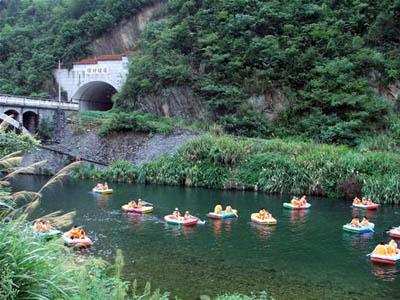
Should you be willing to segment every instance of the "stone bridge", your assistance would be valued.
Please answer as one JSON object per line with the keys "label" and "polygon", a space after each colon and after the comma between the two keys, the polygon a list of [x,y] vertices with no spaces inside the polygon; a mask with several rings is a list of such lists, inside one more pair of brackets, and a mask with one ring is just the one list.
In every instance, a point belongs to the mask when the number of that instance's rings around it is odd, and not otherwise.
{"label": "stone bridge", "polygon": [[62,102],[52,99],[47,99],[6,95],[0,94],[0,119],[8,122],[12,126],[25,133],[29,132],[34,134],[37,130],[41,121],[46,118],[52,121],[55,111],[62,111],[67,116],[79,110],[79,106],[78,103]]}
{"label": "stone bridge", "polygon": [[73,68],[69,70],[65,68],[60,68],[53,71],[54,76],[62,88],[67,97],[67,101],[75,102],[79,103],[79,110],[107,110],[111,109],[113,104],[111,99],[113,94],[120,91],[126,79],[128,73],[129,65],[128,56],[136,54],[134,52],[126,52],[120,55],[104,55],[94,59],[84,59],[78,62],[73,63]]}

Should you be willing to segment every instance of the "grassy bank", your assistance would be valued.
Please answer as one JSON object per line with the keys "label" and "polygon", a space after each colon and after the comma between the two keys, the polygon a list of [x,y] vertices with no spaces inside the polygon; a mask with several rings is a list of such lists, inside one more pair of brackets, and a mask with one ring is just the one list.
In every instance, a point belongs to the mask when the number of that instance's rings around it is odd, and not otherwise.
{"label": "grassy bank", "polygon": [[106,111],[81,111],[75,116],[74,121],[76,128],[85,129],[83,128],[94,126],[98,128],[98,133],[103,136],[117,132],[128,131],[132,131],[152,134],[157,133],[168,135],[172,133],[176,129],[182,129],[204,131],[210,131],[214,130],[214,124],[211,122],[208,123],[189,120],[180,120],[168,117],[163,117],[152,114],[141,113],[137,111],[127,112],[116,109]]}
{"label": "grassy bank", "polygon": [[153,184],[180,185],[224,189],[241,189],[258,190],[270,193],[293,194],[303,194],[321,196],[351,198],[355,196],[365,195],[381,203],[399,203],[400,183],[400,176],[397,171],[400,166],[400,154],[392,152],[372,151],[365,149],[353,149],[346,146],[340,146],[275,139],[269,141],[261,140],[255,140],[205,135],[189,143],[183,147],[174,156],[163,156],[154,161],[145,163],[137,167],[131,165],[126,161],[117,161],[104,172],[97,171],[92,167],[81,168],[73,175],[80,178],[89,178],[112,181],[149,183]]}

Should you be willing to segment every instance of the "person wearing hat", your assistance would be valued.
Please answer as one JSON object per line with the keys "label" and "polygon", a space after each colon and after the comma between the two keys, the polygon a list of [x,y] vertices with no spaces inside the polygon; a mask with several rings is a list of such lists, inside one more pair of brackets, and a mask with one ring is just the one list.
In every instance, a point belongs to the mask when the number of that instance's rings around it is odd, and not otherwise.
{"label": "person wearing hat", "polygon": [[190,218],[191,217],[189,211],[186,211],[184,215],[184,221],[188,221]]}
{"label": "person wearing hat", "polygon": [[180,215],[180,213],[178,209],[179,208],[175,208],[174,212],[171,214],[176,218],[174,219],[179,219]]}

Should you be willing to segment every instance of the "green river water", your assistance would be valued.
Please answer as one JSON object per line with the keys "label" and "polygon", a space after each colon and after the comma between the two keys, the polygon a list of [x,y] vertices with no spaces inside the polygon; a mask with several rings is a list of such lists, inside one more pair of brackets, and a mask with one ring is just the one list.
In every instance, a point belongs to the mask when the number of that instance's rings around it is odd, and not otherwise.
{"label": "green river water", "polygon": [[[125,258],[124,279],[129,280],[137,279],[142,286],[147,280],[155,287],[184,299],[196,299],[202,294],[213,296],[223,293],[239,292],[247,294],[264,290],[277,299],[400,299],[400,265],[391,266],[371,263],[366,255],[384,238],[389,238],[382,232],[393,225],[400,225],[400,207],[384,206],[375,211],[352,210],[351,203],[336,199],[318,198],[309,197],[312,207],[307,211],[291,211],[283,208],[282,203],[290,200],[291,196],[279,196],[253,192],[242,192],[145,185],[109,184],[115,190],[112,195],[97,195],[89,192],[96,182],[70,179],[62,185],[46,192],[40,207],[40,215],[61,209],[66,212],[76,209],[75,224],[84,226],[88,235],[94,242],[89,254],[102,257],[112,262],[117,248],[122,249]],[[367,215],[376,225],[374,234],[356,235],[342,232],[342,225],[350,221],[354,215]],[[206,221],[204,225],[185,227],[165,224],[163,217],[172,212],[175,207],[179,207],[182,214],[186,210]],[[127,214],[121,211],[121,206],[139,197],[155,205],[154,213],[147,215]],[[209,220],[207,214],[220,201],[224,207],[229,203],[239,212],[239,219]],[[250,214],[257,211],[262,207],[268,209],[279,222],[276,226],[268,227],[250,223]],[[34,176],[20,176],[16,189],[38,190],[49,178]]]}

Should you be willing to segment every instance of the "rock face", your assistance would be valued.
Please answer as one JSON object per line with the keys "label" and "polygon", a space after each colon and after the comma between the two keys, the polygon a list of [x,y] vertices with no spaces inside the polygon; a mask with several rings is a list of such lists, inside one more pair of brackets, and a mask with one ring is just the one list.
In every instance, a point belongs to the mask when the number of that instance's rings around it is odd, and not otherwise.
{"label": "rock face", "polygon": [[78,130],[73,124],[69,124],[64,127],[63,132],[56,137],[57,143],[46,145],[46,149],[40,148],[33,149],[31,152],[25,155],[22,165],[26,166],[34,162],[44,160],[48,161],[46,165],[42,166],[35,171],[36,174],[53,174],[72,161],[78,159],[83,159],[85,164],[92,164],[97,168],[102,169],[105,165],[109,165],[116,160],[127,160],[136,165],[154,159],[163,154],[173,154],[183,145],[188,142],[204,133],[178,129],[170,135],[166,136],[159,134],[154,134],[152,137],[147,134],[134,132],[122,132],[113,134],[103,137],[97,134],[97,129]]}
{"label": "rock face", "polygon": [[199,119],[203,118],[206,112],[199,101],[194,96],[192,90],[188,87],[172,87],[163,90],[159,95],[148,95],[144,97],[139,97],[138,101],[135,104],[135,108],[143,112],[156,114],[162,116],[167,116],[181,119],[188,118]]}
{"label": "rock face", "polygon": [[142,35],[145,27],[151,18],[156,14],[167,4],[168,0],[159,0],[157,3],[147,6],[127,20],[122,21],[117,27],[110,32],[92,42],[90,46],[94,57],[109,54],[117,54],[132,50],[135,48],[137,39]]}

